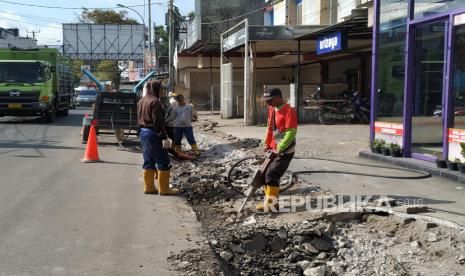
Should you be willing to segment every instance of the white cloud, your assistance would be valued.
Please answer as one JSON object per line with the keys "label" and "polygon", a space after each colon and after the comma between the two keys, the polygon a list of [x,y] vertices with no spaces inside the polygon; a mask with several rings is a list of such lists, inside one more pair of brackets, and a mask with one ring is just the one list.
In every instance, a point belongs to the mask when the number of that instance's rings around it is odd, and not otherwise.
{"label": "white cloud", "polygon": [[9,28],[18,28],[20,31],[20,36],[32,36],[32,31],[36,31],[36,37],[39,45],[44,44],[51,44],[56,45],[62,43],[62,33],[61,24],[55,23],[43,23],[35,24],[25,17],[19,15],[13,11],[0,11],[0,27]]}

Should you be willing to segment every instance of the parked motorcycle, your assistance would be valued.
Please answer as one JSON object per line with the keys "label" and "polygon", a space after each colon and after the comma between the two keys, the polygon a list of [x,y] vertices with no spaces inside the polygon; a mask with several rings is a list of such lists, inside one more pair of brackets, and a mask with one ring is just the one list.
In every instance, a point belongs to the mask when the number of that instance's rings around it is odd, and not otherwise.
{"label": "parked motorcycle", "polygon": [[321,124],[330,125],[334,124],[337,120],[344,121],[355,124],[356,123],[367,124],[370,120],[370,110],[367,98],[362,98],[358,91],[354,91],[351,93],[343,93],[343,100],[326,100],[320,97],[320,89],[319,87],[315,98],[318,109],[318,117]]}
{"label": "parked motorcycle", "polygon": [[[454,106],[455,104],[454,112],[454,116],[465,116],[465,97],[461,95],[454,97]],[[442,117],[443,110],[443,106],[442,105],[438,105],[433,111],[433,116],[436,117]]]}

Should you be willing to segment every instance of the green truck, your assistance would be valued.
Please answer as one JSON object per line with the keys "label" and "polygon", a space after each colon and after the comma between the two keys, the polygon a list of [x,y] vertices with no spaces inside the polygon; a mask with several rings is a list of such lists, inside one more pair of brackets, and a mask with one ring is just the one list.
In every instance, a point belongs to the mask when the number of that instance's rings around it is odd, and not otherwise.
{"label": "green truck", "polygon": [[45,122],[54,122],[56,115],[68,116],[73,94],[73,76],[72,69],[68,60],[61,55],[56,49],[46,48],[30,49],[26,50],[14,48],[12,49],[0,49],[0,117],[5,116],[42,116]]}

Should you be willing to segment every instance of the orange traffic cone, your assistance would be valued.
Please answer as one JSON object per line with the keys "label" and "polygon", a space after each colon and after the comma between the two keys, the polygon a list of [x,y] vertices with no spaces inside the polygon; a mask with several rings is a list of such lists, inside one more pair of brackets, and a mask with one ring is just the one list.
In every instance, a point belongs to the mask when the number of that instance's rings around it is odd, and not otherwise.
{"label": "orange traffic cone", "polygon": [[101,162],[100,158],[99,160],[98,149],[97,140],[95,127],[96,126],[92,125],[91,126],[87,143],[85,154],[83,159],[81,159],[82,162],[87,163]]}

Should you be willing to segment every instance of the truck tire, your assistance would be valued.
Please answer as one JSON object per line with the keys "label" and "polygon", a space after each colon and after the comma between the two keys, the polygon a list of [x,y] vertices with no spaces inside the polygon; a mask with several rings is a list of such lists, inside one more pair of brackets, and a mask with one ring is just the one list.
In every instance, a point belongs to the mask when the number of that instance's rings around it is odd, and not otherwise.
{"label": "truck tire", "polygon": [[43,119],[45,123],[51,123],[55,121],[57,113],[55,105],[52,105],[51,109],[43,116]]}

